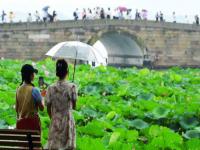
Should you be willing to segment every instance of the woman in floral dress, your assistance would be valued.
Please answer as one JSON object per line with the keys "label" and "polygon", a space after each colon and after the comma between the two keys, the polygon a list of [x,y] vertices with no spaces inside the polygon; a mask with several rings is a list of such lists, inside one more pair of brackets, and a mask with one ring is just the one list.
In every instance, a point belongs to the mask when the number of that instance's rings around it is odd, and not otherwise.
{"label": "woman in floral dress", "polygon": [[75,84],[65,81],[66,78],[69,72],[68,70],[68,66],[67,62],[63,59],[57,61],[56,66],[56,74],[59,79],[59,80],[48,88],[47,93],[46,99],[47,103],[47,108],[48,114],[51,120],[49,130],[48,145],[48,149],[61,149],[74,150],[76,147],[76,141],[75,124],[72,113],[72,109],[75,109],[77,97],[76,87]]}

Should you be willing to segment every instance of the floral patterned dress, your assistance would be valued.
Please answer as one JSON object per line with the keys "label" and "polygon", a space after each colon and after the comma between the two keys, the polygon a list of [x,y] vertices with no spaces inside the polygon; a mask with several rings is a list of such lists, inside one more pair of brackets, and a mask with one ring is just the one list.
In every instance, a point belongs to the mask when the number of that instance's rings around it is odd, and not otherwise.
{"label": "floral patterned dress", "polygon": [[77,100],[77,92],[74,93],[72,89],[74,86],[76,90],[76,88],[74,84],[73,83],[69,83],[63,80],[64,81],[59,81],[48,88],[46,100],[48,105],[52,106],[51,107],[51,121],[49,129],[48,145],[48,149],[67,149],[74,150],[76,147],[76,137],[75,124],[74,119],[72,113],[72,101],[73,99]]}

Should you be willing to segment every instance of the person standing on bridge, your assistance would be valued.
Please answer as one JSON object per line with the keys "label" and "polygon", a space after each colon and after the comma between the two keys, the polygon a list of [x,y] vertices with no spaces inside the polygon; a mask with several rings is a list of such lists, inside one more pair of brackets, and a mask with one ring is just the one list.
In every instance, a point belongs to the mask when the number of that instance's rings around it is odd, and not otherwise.
{"label": "person standing on bridge", "polygon": [[103,8],[101,8],[100,14],[100,18],[103,19],[105,19],[105,13]]}
{"label": "person standing on bridge", "polygon": [[29,13],[27,18],[27,22],[30,23],[32,22],[32,17],[31,13]]}
{"label": "person standing on bridge", "polygon": [[36,9],[35,15],[35,17],[37,24],[40,20],[40,15],[38,11]]}
{"label": "person standing on bridge", "polygon": [[87,10],[83,9],[82,16],[82,20],[86,20],[87,14],[86,15],[86,11]]}
{"label": "person standing on bridge", "polygon": [[88,7],[87,20],[92,20],[93,18],[92,10],[89,8]]}
{"label": "person standing on bridge", "polygon": [[47,22],[49,18],[48,19],[49,16],[48,11],[43,11],[43,20],[45,24]]}
{"label": "person standing on bridge", "polygon": [[54,9],[52,16],[53,22],[56,22],[57,20],[57,14],[55,10]]}
{"label": "person standing on bridge", "polygon": [[188,15],[185,15],[185,23],[189,24],[189,22]]}
{"label": "person standing on bridge", "polygon": [[172,15],[173,19],[173,23],[176,23],[176,16],[174,11]]}
{"label": "person standing on bridge", "polygon": [[11,11],[9,14],[10,23],[13,23],[14,15],[15,14]]}
{"label": "person standing on bridge", "polygon": [[197,14],[195,17],[196,25],[199,25],[199,16]]}
{"label": "person standing on bridge", "polygon": [[110,8],[109,7],[107,11],[106,15],[107,13],[106,17],[107,19],[111,19],[111,12]]}
{"label": "person standing on bridge", "polygon": [[79,12],[77,7],[76,9],[73,13],[74,20],[77,21],[79,18]]}
{"label": "person standing on bridge", "polygon": [[5,24],[6,20],[5,18],[6,14],[3,9],[1,17],[2,21],[3,24],[4,22]]}
{"label": "person standing on bridge", "polygon": [[160,10],[160,22],[163,22],[164,20],[163,14]]}
{"label": "person standing on bridge", "polygon": [[114,9],[113,15],[113,19],[119,19],[118,13],[118,9],[116,9],[118,8]]}
{"label": "person standing on bridge", "polygon": [[156,16],[156,22],[159,22],[159,13],[157,11],[155,18]]}

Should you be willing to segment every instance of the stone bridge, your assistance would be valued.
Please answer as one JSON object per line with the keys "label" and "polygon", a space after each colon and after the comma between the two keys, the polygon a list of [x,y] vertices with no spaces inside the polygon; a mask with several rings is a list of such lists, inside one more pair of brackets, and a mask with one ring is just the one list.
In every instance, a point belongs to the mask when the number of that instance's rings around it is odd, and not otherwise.
{"label": "stone bridge", "polygon": [[28,59],[37,60],[42,59],[46,56],[44,54],[53,46],[59,42],[77,40],[93,45],[97,42],[101,42],[108,54],[108,64],[113,65],[134,65],[141,66],[149,63],[154,65],[156,67],[181,66],[200,66],[200,27],[193,24],[194,25],[171,23],[158,23],[151,21],[118,20],[89,20],[87,21],[63,21],[45,24],[43,23],[25,23],[3,24],[0,25],[0,57],[16,59]]}

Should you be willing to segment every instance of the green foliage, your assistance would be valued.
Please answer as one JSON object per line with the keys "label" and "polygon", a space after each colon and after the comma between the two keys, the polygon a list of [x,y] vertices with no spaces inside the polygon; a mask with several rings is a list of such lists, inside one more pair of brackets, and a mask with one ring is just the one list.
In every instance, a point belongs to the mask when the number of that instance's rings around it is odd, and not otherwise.
{"label": "green foliage", "polygon": [[185,134],[182,135],[186,138],[189,139],[195,138],[199,138],[200,140],[200,131],[196,130],[188,130],[188,132],[187,130]]}
{"label": "green foliage", "polygon": [[77,150],[92,150],[96,149],[100,150],[104,150],[106,149],[101,140],[102,139],[97,138],[93,138],[86,136],[78,138],[77,139],[77,146],[78,144]]}
{"label": "green foliage", "polygon": [[194,138],[189,140],[188,140],[185,145],[186,145],[186,150],[199,150],[200,144],[200,139],[196,139]]}
{"label": "green foliage", "polygon": [[116,112],[114,111],[110,111],[106,116],[106,118],[110,120],[114,118],[116,114]]}
{"label": "green foliage", "polygon": [[168,115],[170,111],[170,110],[164,107],[157,107],[154,109],[153,110],[151,114],[153,119],[157,119],[166,118]]}
{"label": "green foliage", "polygon": [[183,116],[180,120],[180,122],[181,126],[185,129],[193,129],[191,128],[197,127],[197,126],[199,123],[198,119],[194,117],[190,116]]}
{"label": "green foliage", "polygon": [[160,126],[154,125],[149,128],[148,136],[152,137],[151,138],[149,144],[145,147],[148,149],[154,149],[152,148],[161,149],[177,149],[177,150],[181,149],[181,145],[183,144],[183,140],[181,136],[168,128]]}
{"label": "green foliage", "polygon": [[144,129],[148,127],[149,126],[148,123],[147,123],[144,121],[140,119],[135,119],[135,120],[128,122],[130,123],[129,126],[131,127],[135,127],[137,129]]}
{"label": "green foliage", "polygon": [[[75,83],[77,84],[79,97],[77,104],[77,109],[73,112],[76,123],[77,141],[77,150],[129,150],[136,149],[153,150],[157,149],[174,150],[197,150],[200,146],[199,132],[200,114],[200,104],[199,100],[200,94],[200,69],[188,69],[173,68],[166,70],[156,71],[145,68],[141,69],[133,68],[119,69],[111,67],[105,67],[101,66],[93,69],[86,65],[78,65],[76,70]],[[48,59],[41,61],[35,63],[31,61],[11,60],[0,60],[0,128],[6,128],[15,127],[16,117],[15,106],[15,92],[21,81],[21,77],[20,72],[22,64],[27,63],[33,64],[39,70],[39,74],[35,76],[34,84],[38,87],[38,77],[43,75],[46,82],[50,84],[54,83],[57,79],[55,73],[55,61]],[[50,120],[46,111],[40,112],[40,116],[42,125],[42,142],[44,146],[47,142]],[[71,64],[69,70],[70,70],[69,79],[71,82],[73,69]]]}
{"label": "green foliage", "polygon": [[117,142],[120,137],[121,133],[119,132],[116,132],[112,133],[112,134],[110,138],[109,145],[113,145],[117,143]]}

